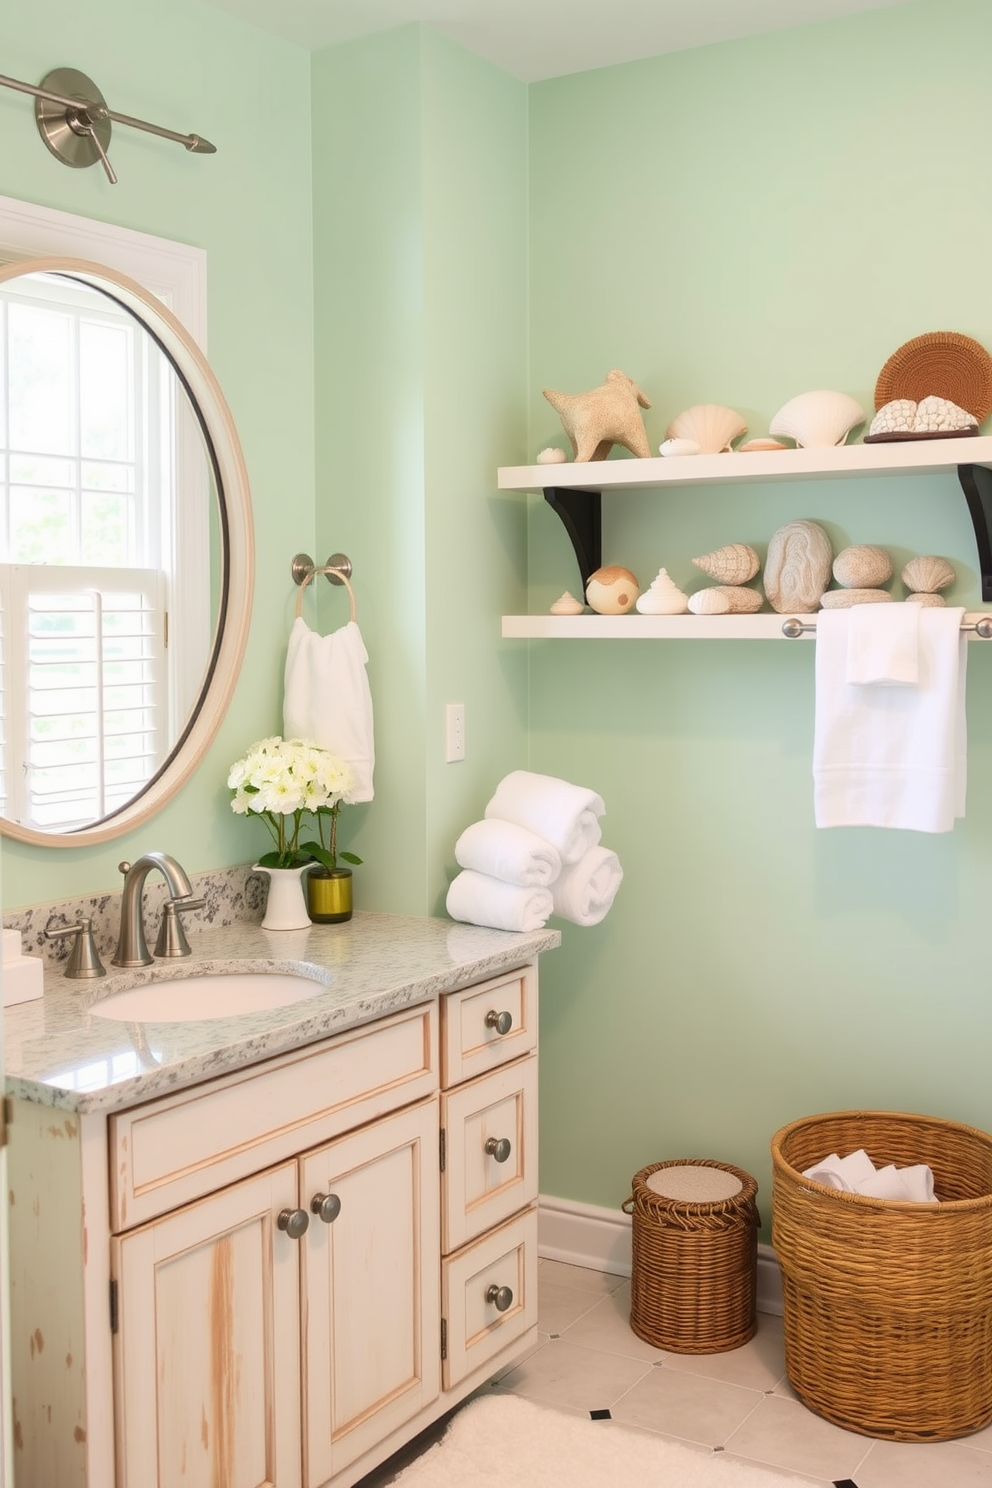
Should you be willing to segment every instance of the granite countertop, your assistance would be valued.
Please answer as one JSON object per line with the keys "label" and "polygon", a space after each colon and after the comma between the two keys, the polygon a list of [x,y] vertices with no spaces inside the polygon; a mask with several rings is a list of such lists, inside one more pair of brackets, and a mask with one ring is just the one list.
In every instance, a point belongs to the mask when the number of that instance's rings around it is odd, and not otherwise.
{"label": "granite countertop", "polygon": [[[263,931],[257,922],[241,922],[198,931],[189,926],[190,958],[157,961],[140,971],[113,971],[99,980],[68,980],[60,964],[47,966],[43,997],[5,1009],[4,1017],[6,1093],[70,1112],[114,1111],[292,1049],[509,970],[560,944],[560,932],[547,929],[517,934],[438,919],[357,912],[350,922],[287,932]],[[288,1006],[246,1015],[180,1023],[118,1021],[91,1015],[91,1005],[115,992],[150,981],[242,969],[298,972],[324,984],[326,989]]]}

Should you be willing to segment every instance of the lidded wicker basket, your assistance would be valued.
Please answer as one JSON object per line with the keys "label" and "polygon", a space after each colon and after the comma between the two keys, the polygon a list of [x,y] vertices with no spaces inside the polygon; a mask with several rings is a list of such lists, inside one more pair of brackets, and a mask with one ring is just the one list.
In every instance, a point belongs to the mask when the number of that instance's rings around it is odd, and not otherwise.
{"label": "lidded wicker basket", "polygon": [[[674,1353],[703,1354],[732,1350],[745,1344],[756,1333],[757,1236],[760,1220],[756,1204],[757,1182],[750,1174],[732,1165],[707,1159],[687,1159],[651,1164],[634,1175],[631,1194],[622,1207],[632,1218],[631,1329],[641,1338],[657,1347]],[[726,1197],[690,1199],[660,1193],[667,1170],[713,1170],[717,1190]],[[672,1184],[675,1192],[691,1191],[683,1184]]]}
{"label": "lidded wicker basket", "polygon": [[[869,1436],[902,1441],[935,1442],[973,1433],[992,1422],[992,1135],[943,1119],[894,1112],[852,1111],[810,1116],[782,1128],[773,1139],[773,1242],[782,1270],[787,1374],[804,1405],[838,1426]],[[933,1172],[937,1204],[898,1203],[842,1192],[801,1176],[833,1152],[844,1156],[863,1147],[876,1166],[927,1164]]]}

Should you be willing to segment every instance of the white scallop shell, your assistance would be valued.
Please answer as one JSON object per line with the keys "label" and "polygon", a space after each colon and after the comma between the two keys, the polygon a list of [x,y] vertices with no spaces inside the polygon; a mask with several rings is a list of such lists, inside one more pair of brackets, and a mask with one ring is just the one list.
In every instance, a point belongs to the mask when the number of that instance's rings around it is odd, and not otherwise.
{"label": "white scallop shell", "polygon": [[671,579],[665,568],[661,568],[649,587],[636,601],[636,609],[641,613],[647,615],[682,614],[688,610],[688,597]]}
{"label": "white scallop shell", "polygon": [[875,588],[852,588],[827,591],[822,595],[821,602],[822,609],[841,609],[863,604],[893,602],[893,596],[889,591]]}
{"label": "white scallop shell", "polygon": [[833,578],[845,588],[878,588],[887,583],[893,574],[893,564],[890,554],[880,546],[861,544],[847,547],[838,554],[833,563]]}
{"label": "white scallop shell", "polygon": [[799,446],[807,448],[826,448],[844,444],[851,429],[864,421],[866,415],[860,404],[852,397],[842,392],[819,390],[799,395],[783,405],[771,421],[769,427],[772,434],[792,437]]}
{"label": "white scallop shell", "polygon": [[701,447],[697,440],[686,438],[668,438],[659,445],[659,454],[665,457],[698,455],[701,451]]}
{"label": "white scallop shell", "polygon": [[725,592],[716,587],[709,587],[700,590],[689,596],[688,607],[691,613],[698,615],[705,615],[726,614],[730,612],[730,602]]}
{"label": "white scallop shell", "polygon": [[586,586],[586,599],[591,608],[599,614],[608,615],[632,613],[639,590],[638,582],[634,574],[627,569],[616,565],[608,565],[597,570],[590,576]]}
{"label": "white scallop shell", "polygon": [[778,613],[811,613],[819,607],[820,599],[830,580],[833,552],[829,537],[823,528],[809,520],[799,520],[787,524],[775,532],[769,542],[764,571],[764,587],[769,602]]}
{"label": "white scallop shell", "polygon": [[698,442],[702,454],[726,452],[731,449],[733,440],[748,431],[746,421],[735,411],[722,405],[706,404],[693,406],[683,411],[672,420],[666,431],[669,438],[683,438]]}
{"label": "white scallop shell", "polygon": [[942,607],[946,605],[946,601],[941,594],[932,592],[915,592],[907,595],[907,602],[915,603],[925,607]]}
{"label": "white scallop shell", "polygon": [[560,598],[551,605],[549,612],[553,615],[577,615],[583,613],[585,606],[568,591],[565,591]]}
{"label": "white scallop shell", "polygon": [[771,452],[788,449],[788,445],[777,439],[765,437],[756,437],[738,446],[736,452]]}
{"label": "white scallop shell", "polygon": [[565,463],[567,460],[567,455],[565,451],[556,447],[547,447],[538,452],[536,459],[536,463],[543,465],[550,464]]}
{"label": "white scallop shell", "polygon": [[742,613],[750,614],[759,612],[764,602],[764,596],[759,590],[743,585],[716,585],[708,592],[724,596],[727,600],[729,607],[729,613],[735,614]]}
{"label": "white scallop shell", "polygon": [[956,577],[955,571],[949,562],[944,558],[932,555],[927,555],[911,559],[902,570],[902,581],[908,588],[916,593],[937,593],[953,584]]}
{"label": "white scallop shell", "polygon": [[756,576],[760,569],[760,558],[756,551],[747,544],[734,543],[690,560],[710,577],[722,584],[744,584]]}

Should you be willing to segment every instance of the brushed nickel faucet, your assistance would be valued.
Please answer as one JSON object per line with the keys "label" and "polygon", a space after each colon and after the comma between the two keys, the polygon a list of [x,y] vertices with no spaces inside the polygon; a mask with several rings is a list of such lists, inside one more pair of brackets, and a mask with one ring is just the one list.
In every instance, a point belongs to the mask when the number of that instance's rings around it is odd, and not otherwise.
{"label": "brushed nickel faucet", "polygon": [[165,853],[150,852],[143,855],[133,863],[121,862],[118,868],[124,875],[118,945],[110,964],[119,967],[131,968],[151,965],[154,959],[149,952],[144,932],[143,915],[143,898],[145,881],[150,871],[158,868],[168,884],[172,902],[177,909],[202,907],[202,901],[192,901],[192,887],[184,870],[174,858]]}

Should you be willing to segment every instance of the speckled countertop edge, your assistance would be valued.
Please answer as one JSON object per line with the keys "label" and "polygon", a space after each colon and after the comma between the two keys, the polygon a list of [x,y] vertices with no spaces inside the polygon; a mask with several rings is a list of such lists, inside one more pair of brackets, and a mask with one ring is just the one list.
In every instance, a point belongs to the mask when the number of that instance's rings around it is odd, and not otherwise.
{"label": "speckled countertop edge", "polygon": [[[518,934],[444,920],[357,912],[350,922],[287,932],[264,932],[257,922],[237,922],[197,932],[189,925],[190,958],[157,962],[142,971],[117,972],[93,981],[66,980],[59,962],[47,964],[43,997],[4,1010],[5,1082],[8,1094],[76,1113],[119,1110],[182,1087],[229,1072],[510,970],[560,944],[562,935],[553,928]],[[286,1007],[241,1016],[180,1023],[119,1022],[90,1014],[92,1004],[116,992],[148,981],[243,969],[296,972],[327,983],[326,989]]]}

